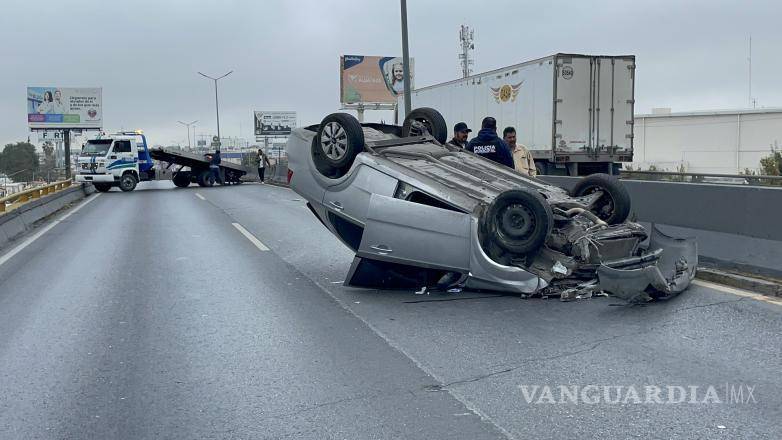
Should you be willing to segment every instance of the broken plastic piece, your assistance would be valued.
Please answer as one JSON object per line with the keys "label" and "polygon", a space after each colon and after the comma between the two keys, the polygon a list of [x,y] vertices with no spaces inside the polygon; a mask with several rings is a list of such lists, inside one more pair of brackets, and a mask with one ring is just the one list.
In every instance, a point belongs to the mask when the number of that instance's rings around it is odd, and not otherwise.
{"label": "broken plastic piece", "polygon": [[649,246],[650,250],[662,249],[656,264],[640,268],[626,270],[600,266],[597,271],[601,289],[630,302],[642,302],[654,299],[664,299],[675,295],[686,289],[694,278],[698,262],[697,242],[693,239],[680,239],[668,236],[653,226]]}

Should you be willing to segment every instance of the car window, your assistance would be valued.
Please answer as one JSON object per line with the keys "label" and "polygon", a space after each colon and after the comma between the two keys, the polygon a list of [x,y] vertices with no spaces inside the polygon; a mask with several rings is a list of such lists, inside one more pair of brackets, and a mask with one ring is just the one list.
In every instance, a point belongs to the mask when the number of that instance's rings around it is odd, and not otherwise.
{"label": "car window", "polygon": [[131,152],[131,145],[130,141],[124,140],[126,141],[116,141],[114,147],[113,151],[116,153],[127,153]]}

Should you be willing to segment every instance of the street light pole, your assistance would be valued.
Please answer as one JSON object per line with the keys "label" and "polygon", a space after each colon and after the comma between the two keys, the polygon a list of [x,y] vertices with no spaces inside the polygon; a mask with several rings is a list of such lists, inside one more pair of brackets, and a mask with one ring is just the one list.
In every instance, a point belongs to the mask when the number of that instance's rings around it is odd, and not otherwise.
{"label": "street light pole", "polygon": [[195,124],[199,120],[194,120],[193,122],[187,123],[180,121],[177,122],[185,126],[186,126],[187,130],[188,140],[188,149],[192,150],[190,134],[190,126]]}
{"label": "street light pole", "polygon": [[218,91],[217,80],[224,78],[231,74],[234,71],[232,70],[227,73],[219,77],[215,78],[212,77],[200,72],[197,72],[201,75],[209,79],[214,81],[215,93],[216,116],[217,124],[217,132],[218,142],[220,139],[219,110]]}
{"label": "street light pole", "polygon": [[410,64],[408,45],[407,11],[406,0],[401,0],[401,14],[402,36],[403,67],[404,81],[404,96],[405,116],[409,115],[411,111],[411,87]]}

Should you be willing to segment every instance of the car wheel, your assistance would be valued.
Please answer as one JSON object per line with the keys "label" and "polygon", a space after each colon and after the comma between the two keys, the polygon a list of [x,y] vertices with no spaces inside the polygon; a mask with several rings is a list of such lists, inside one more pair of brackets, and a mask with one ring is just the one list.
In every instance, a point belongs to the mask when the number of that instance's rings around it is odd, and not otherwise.
{"label": "car wheel", "polygon": [[527,255],[535,253],[542,247],[552,228],[553,216],[549,204],[538,192],[524,189],[504,191],[490,204],[482,219],[489,239],[500,248],[510,253],[518,255]]}
{"label": "car wheel", "polygon": [[189,172],[180,171],[174,174],[172,180],[175,186],[182,188],[188,187],[191,182],[191,177]]}
{"label": "car wheel", "polygon": [[137,179],[132,173],[128,172],[124,174],[120,177],[119,185],[120,189],[124,192],[129,192],[134,190],[137,184]]}
{"label": "car wheel", "polygon": [[618,224],[623,222],[628,218],[631,208],[631,199],[624,185],[615,177],[605,174],[594,174],[583,178],[574,186],[571,192],[571,196],[579,197],[591,194],[597,191],[602,191],[603,195],[592,206],[590,210],[602,220],[609,224]]}
{"label": "car wheel", "polygon": [[352,165],[357,155],[364,151],[364,135],[362,126],[356,118],[349,114],[343,113],[333,113],[324,118],[319,127],[312,146],[312,156],[318,170],[325,176],[331,178],[338,178],[346,174]]}
{"label": "car wheel", "polygon": [[402,134],[404,137],[424,135],[424,129],[436,139],[439,143],[446,143],[448,136],[448,127],[442,115],[436,110],[432,108],[422,107],[411,111],[404,119],[402,129]]}
{"label": "car wheel", "polygon": [[98,191],[101,192],[106,192],[110,191],[111,187],[111,184],[105,183],[93,183],[94,188]]}

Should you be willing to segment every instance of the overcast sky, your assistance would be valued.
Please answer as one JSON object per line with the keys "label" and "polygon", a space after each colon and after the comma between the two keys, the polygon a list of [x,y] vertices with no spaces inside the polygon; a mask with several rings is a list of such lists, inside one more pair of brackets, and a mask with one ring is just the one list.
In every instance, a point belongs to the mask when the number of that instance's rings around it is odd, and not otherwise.
{"label": "overcast sky", "polygon": [[[26,86],[103,87],[104,125],[107,130],[143,128],[153,144],[172,144],[186,140],[186,130],[176,122],[198,120],[197,133],[215,132],[213,84],[195,72],[219,75],[233,69],[234,73],[220,83],[221,134],[252,139],[252,110],[297,110],[300,125],[318,122],[326,114],[339,109],[339,55],[346,54],[401,56],[399,1],[393,0],[232,0],[85,1],[81,0],[2,0],[0,28],[0,144],[27,139]],[[782,106],[782,56],[782,0],[748,1],[690,0],[652,1],[602,0],[580,1],[408,0],[410,54],[416,59],[416,85],[420,87],[458,78],[459,25],[465,23],[476,29],[475,72],[481,72],[560,52],[600,54],[633,54],[637,56],[636,112],[648,112],[654,107],[672,107],[674,111],[747,108],[748,35],[753,37],[753,95],[761,107]],[[367,120],[390,119],[387,113],[367,112]]]}

